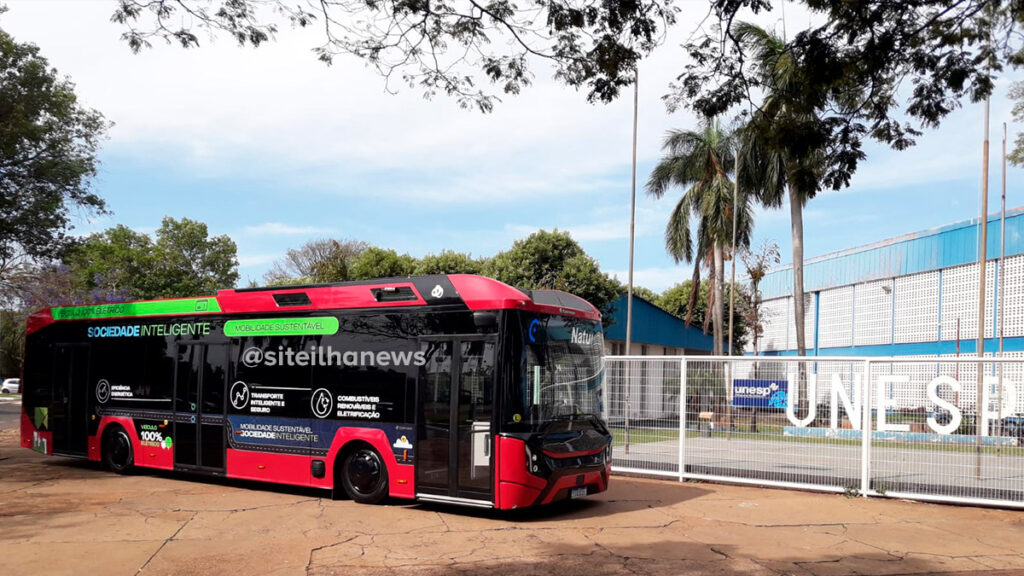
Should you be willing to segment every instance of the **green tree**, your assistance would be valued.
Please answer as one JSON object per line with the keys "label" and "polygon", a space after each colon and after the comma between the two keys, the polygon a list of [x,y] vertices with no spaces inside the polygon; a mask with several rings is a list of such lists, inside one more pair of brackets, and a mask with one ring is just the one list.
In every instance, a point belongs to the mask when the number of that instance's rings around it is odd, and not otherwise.
{"label": "green tree", "polygon": [[21,373],[24,357],[24,334],[25,330],[23,315],[14,310],[0,309],[0,378],[13,377]]}
{"label": "green tree", "polygon": [[[1012,114],[1013,119],[1018,123],[1024,122],[1024,81],[1019,81],[1011,84],[1008,96],[1013,101]],[[1014,140],[1012,149],[1007,156],[1008,160],[1015,166],[1024,166],[1024,131],[1018,134]]]}
{"label": "green tree", "polygon": [[567,232],[541,230],[526,238],[515,242],[511,249],[499,253],[489,260],[483,270],[483,274],[520,289],[556,289],[571,293],[587,300],[603,314],[608,323],[614,302],[621,292],[621,285],[606,274],[601,272],[597,261],[590,257]]}
{"label": "green tree", "polygon": [[698,289],[694,291],[694,284],[692,280],[686,280],[667,289],[660,295],[657,301],[659,306],[667,312],[680,318],[690,318],[693,323],[707,327],[710,323],[710,317],[707,306],[709,297],[710,287],[708,282],[702,282],[698,285]]}
{"label": "green tree", "polygon": [[[712,289],[710,281],[702,282],[698,290],[694,292],[691,279],[670,287],[658,297],[657,305],[667,312],[679,318],[692,317],[695,323],[702,325],[706,334],[712,317],[708,312]],[[725,293],[727,300],[729,291],[734,286],[736,290],[738,306],[734,309],[732,320],[734,325],[733,338],[733,350],[735,355],[741,355],[750,333],[750,329],[746,321],[746,308],[743,304],[748,297],[747,290],[739,283],[735,285],[730,284],[726,286]],[[695,293],[699,295],[691,306],[691,295]]]}
{"label": "green tree", "polygon": [[[661,199],[670,188],[679,187],[685,190],[670,215],[665,232],[666,249],[676,262],[694,262],[695,269],[690,300],[694,299],[699,280],[699,267],[703,264],[710,264],[712,281],[711,308],[715,355],[723,354],[724,330],[724,263],[726,250],[732,254],[734,186],[728,175],[735,163],[738,143],[732,132],[725,130],[715,119],[705,119],[698,130],[672,130],[667,134],[663,147],[666,153],[652,171],[646,187],[648,194]],[[753,223],[748,194],[740,194],[736,238],[740,247],[749,244],[749,234]],[[696,216],[697,238],[695,253],[690,220],[691,213]]]}
{"label": "green tree", "polygon": [[440,93],[455,97],[462,106],[490,111],[498,97],[479,88],[489,81],[506,94],[517,94],[531,82],[530,64],[542,61],[554,67],[556,79],[576,88],[586,87],[589,101],[611,101],[623,86],[632,84],[636,63],[659,43],[665,30],[674,20],[675,11],[662,1],[612,2],[555,0],[536,5],[520,5],[504,0],[481,3],[412,2],[393,0],[381,2],[294,2],[283,0],[221,0],[187,5],[179,0],[121,0],[111,19],[127,27],[123,37],[134,52],[149,45],[154,37],[189,47],[199,46],[199,30],[224,33],[243,45],[258,46],[272,38],[278,27],[275,17],[298,27],[313,26],[323,31],[322,43],[313,50],[319,59],[329,64],[337,54],[348,54],[364,59],[389,81],[393,75],[421,89],[427,97]]}
{"label": "green tree", "polygon": [[349,280],[349,272],[357,257],[370,246],[367,242],[351,239],[315,239],[307,242],[297,249],[289,249],[284,258],[275,262],[272,267],[264,276],[264,282],[268,285],[274,285],[319,282],[339,282]]}
{"label": "green tree", "polygon": [[169,298],[213,294],[219,289],[233,287],[238,280],[236,244],[226,235],[210,237],[206,224],[185,218],[178,220],[165,216],[153,242],[147,235],[135,232],[122,225],[90,236],[69,254],[67,261],[74,272],[77,280],[85,290],[118,291],[133,299]]}
{"label": "green tree", "polygon": [[408,276],[413,274],[416,266],[416,260],[407,254],[400,255],[394,250],[375,247],[369,247],[356,258],[350,270],[350,280],[361,280]]}
{"label": "green tree", "polygon": [[[809,130],[823,121],[815,107],[808,107],[801,102],[801,69],[797,67],[790,48],[784,39],[758,26],[740,22],[735,28],[736,39],[756,61],[763,85],[769,88],[759,109],[755,111],[743,130],[744,156],[741,160],[751,175],[745,179],[745,187],[752,190],[766,207],[780,207],[788,201],[791,223],[795,333],[799,356],[806,356],[804,284],[803,209],[819,190],[826,153],[824,141],[817,147],[809,147],[805,141],[796,147],[778,139],[778,134],[790,130]],[[842,98],[850,98],[851,94],[844,94]]]}
{"label": "green tree", "polygon": [[155,274],[156,265],[153,241],[148,235],[137,232],[123,225],[118,225],[113,228],[90,235],[78,246],[69,253],[66,262],[70,265],[79,288],[89,290],[100,288],[124,292],[128,298],[145,299],[159,292],[164,280]]}
{"label": "green tree", "polygon": [[[91,186],[98,162],[96,153],[109,125],[100,113],[82,106],[77,100],[72,82],[60,76],[39,53],[37,46],[17,42],[0,28],[0,284],[8,281],[10,270],[31,260],[57,258],[72,243],[70,218],[73,209],[88,213],[104,213],[105,203]],[[6,9],[0,5],[0,15]]]}
{"label": "green tree", "polygon": [[234,287],[239,277],[236,245],[232,239],[226,235],[210,237],[207,224],[185,218],[178,220],[166,216],[156,234],[157,239],[154,246],[154,254],[158,264],[154,273],[164,279],[164,284],[158,293],[148,297],[162,298],[214,294],[218,289]]}
{"label": "green tree", "polygon": [[755,250],[745,250],[741,255],[750,283],[750,288],[745,292],[746,300],[742,314],[744,323],[750,331],[755,356],[759,351],[759,338],[764,329],[761,307],[762,300],[759,285],[772,266],[780,262],[779,246],[774,241],[766,240]]}
{"label": "green tree", "polygon": [[[1009,0],[867,0],[856,2],[804,0],[802,4],[813,14],[808,26],[784,41],[784,57],[791,72],[786,94],[789,122],[775,124],[768,137],[795,159],[823,151],[821,165],[804,167],[798,171],[804,189],[845,187],[866,155],[862,147],[868,138],[901,150],[911,146],[924,129],[935,127],[965,100],[979,101],[991,94],[995,78],[1007,65],[1016,67],[1024,63],[1023,3]],[[766,69],[760,43],[751,43],[740,37],[736,24],[747,13],[770,9],[777,4],[767,0],[712,0],[709,22],[684,45],[691,60],[673,85],[667,99],[671,107],[686,106],[705,116],[721,115],[736,106],[759,111],[766,94],[778,94],[777,75]]]}
{"label": "green tree", "polygon": [[641,298],[652,304],[660,307],[659,302],[660,297],[657,293],[650,289],[642,286],[633,286],[633,295]]}
{"label": "green tree", "polygon": [[418,275],[445,274],[480,274],[486,264],[486,259],[479,258],[475,259],[469,254],[445,250],[438,254],[429,254],[420,259],[417,263],[414,273]]}
{"label": "green tree", "polygon": [[86,289],[78,275],[68,265],[47,263],[43,264],[31,263],[19,267],[11,273],[9,281],[0,292],[0,375],[15,375],[20,373],[24,355],[24,341],[27,317],[33,312],[46,307],[125,301],[129,296],[124,290]]}

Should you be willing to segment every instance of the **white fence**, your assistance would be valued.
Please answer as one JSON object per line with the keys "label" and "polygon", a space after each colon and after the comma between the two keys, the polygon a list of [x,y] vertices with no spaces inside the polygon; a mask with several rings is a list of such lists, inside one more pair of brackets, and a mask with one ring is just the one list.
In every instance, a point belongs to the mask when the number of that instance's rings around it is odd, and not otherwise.
{"label": "white fence", "polygon": [[938,358],[764,357],[680,357],[606,356],[606,400],[603,411],[614,435],[613,470],[618,472],[821,490],[865,496],[884,496],[1024,508],[1024,361],[1017,359]]}

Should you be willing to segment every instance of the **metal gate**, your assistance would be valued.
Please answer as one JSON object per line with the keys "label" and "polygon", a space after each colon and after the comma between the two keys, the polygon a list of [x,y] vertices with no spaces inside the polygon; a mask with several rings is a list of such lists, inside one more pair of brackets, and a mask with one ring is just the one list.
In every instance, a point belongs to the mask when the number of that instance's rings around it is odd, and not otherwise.
{"label": "metal gate", "polygon": [[819,490],[865,496],[883,496],[1024,508],[1024,359],[922,357],[876,358],[842,357],[678,357],[606,356],[606,417],[614,436],[613,469],[618,472]]}

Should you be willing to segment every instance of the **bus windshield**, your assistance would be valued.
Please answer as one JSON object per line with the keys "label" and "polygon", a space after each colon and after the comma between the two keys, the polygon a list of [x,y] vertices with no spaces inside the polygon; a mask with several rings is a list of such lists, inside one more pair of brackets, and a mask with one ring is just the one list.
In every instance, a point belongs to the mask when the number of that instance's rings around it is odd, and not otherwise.
{"label": "bus windshield", "polygon": [[592,321],[556,316],[535,316],[523,315],[524,337],[518,397],[527,416],[527,422],[533,430],[545,428],[550,422],[600,419],[602,413],[603,361],[603,338],[600,324]]}

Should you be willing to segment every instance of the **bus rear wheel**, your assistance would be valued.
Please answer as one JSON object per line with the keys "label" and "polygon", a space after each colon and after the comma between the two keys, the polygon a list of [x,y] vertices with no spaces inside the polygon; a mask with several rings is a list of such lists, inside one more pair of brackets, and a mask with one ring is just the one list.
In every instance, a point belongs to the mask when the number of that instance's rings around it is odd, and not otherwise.
{"label": "bus rear wheel", "polygon": [[376,450],[367,446],[363,446],[355,449],[346,456],[341,471],[342,485],[347,495],[353,500],[359,503],[372,504],[378,503],[388,495],[388,478],[386,466],[383,460]]}
{"label": "bus rear wheel", "polygon": [[105,440],[103,448],[103,455],[104,461],[107,467],[114,472],[120,474],[128,474],[133,471],[134,463],[134,458],[131,440],[126,431],[121,426],[116,426],[105,435]]}

